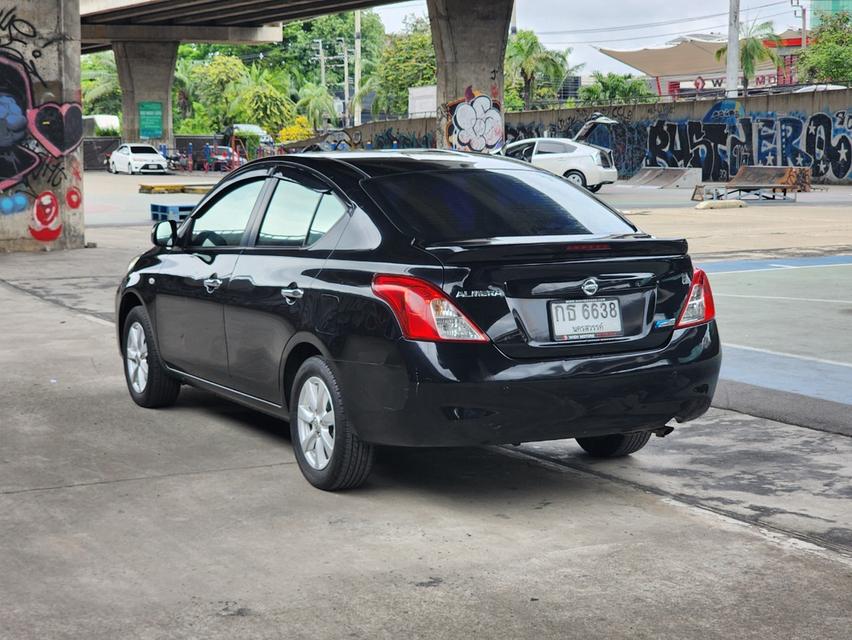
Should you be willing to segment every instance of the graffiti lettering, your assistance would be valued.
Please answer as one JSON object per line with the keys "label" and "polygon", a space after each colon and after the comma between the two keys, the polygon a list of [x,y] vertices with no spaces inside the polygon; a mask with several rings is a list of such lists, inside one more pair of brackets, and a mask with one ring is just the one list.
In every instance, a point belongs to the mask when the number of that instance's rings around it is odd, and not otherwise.
{"label": "graffiti lettering", "polygon": [[6,9],[0,9],[0,53],[22,64],[30,75],[38,79],[41,84],[45,84],[37,69],[36,62],[42,55],[42,50],[35,44],[38,34],[36,29],[32,23],[17,16],[17,7]]}
{"label": "graffiti lettering", "polygon": [[712,107],[703,121],[690,120],[679,122],[659,120],[648,126],[646,164],[650,166],[700,167],[705,181],[724,181],[745,165],[810,167],[816,181],[832,181],[848,179],[852,168],[852,127],[846,111],[838,111],[833,114],[815,113],[809,117],[792,115],[780,117],[771,114],[757,117],[746,116],[741,106],[733,101],[725,101]]}

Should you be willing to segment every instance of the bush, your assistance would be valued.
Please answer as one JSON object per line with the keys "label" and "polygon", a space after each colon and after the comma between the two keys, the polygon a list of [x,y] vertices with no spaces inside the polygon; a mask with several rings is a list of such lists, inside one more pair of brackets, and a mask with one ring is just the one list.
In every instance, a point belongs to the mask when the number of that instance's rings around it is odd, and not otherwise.
{"label": "bush", "polygon": [[119,129],[108,127],[105,128],[95,127],[95,136],[102,137],[121,137],[121,133]]}

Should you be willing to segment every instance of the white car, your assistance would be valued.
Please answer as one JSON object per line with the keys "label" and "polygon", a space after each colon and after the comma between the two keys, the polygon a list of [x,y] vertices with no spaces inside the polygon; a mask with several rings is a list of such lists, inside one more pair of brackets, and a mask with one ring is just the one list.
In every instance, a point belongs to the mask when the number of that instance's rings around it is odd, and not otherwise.
{"label": "white car", "polygon": [[135,143],[133,144],[123,144],[110,155],[108,168],[111,173],[126,173],[130,174],[143,173],[166,173],[168,165],[167,159],[160,154],[152,145]]}
{"label": "white car", "polygon": [[603,185],[616,182],[618,175],[611,150],[583,142],[598,124],[614,124],[618,122],[604,116],[598,116],[585,124],[574,138],[528,138],[511,143],[501,148],[499,153],[508,157],[519,159],[564,177],[578,186],[584,187],[593,192],[597,192]]}

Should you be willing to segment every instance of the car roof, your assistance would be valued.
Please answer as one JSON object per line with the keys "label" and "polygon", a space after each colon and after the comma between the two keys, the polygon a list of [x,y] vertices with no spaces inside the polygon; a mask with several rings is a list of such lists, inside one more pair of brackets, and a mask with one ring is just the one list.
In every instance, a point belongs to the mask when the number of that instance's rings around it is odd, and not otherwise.
{"label": "car roof", "polygon": [[331,152],[312,152],[268,157],[248,163],[244,169],[263,162],[284,162],[298,164],[329,174],[337,173],[347,168],[360,174],[362,178],[367,177],[371,178],[403,173],[457,169],[481,169],[516,168],[533,169],[526,163],[501,156],[433,149],[407,149],[400,150],[345,151]]}

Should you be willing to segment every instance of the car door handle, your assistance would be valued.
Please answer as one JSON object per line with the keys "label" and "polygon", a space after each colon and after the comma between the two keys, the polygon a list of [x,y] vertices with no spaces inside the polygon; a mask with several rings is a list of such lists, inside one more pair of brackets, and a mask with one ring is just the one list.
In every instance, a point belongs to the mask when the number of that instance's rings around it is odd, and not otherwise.
{"label": "car door handle", "polygon": [[208,294],[213,294],[222,284],[222,280],[217,278],[208,278],[203,281],[204,286]]}
{"label": "car door handle", "polygon": [[281,295],[284,297],[287,304],[292,305],[298,300],[302,298],[304,294],[303,290],[299,288],[287,288],[285,289],[281,289]]}

